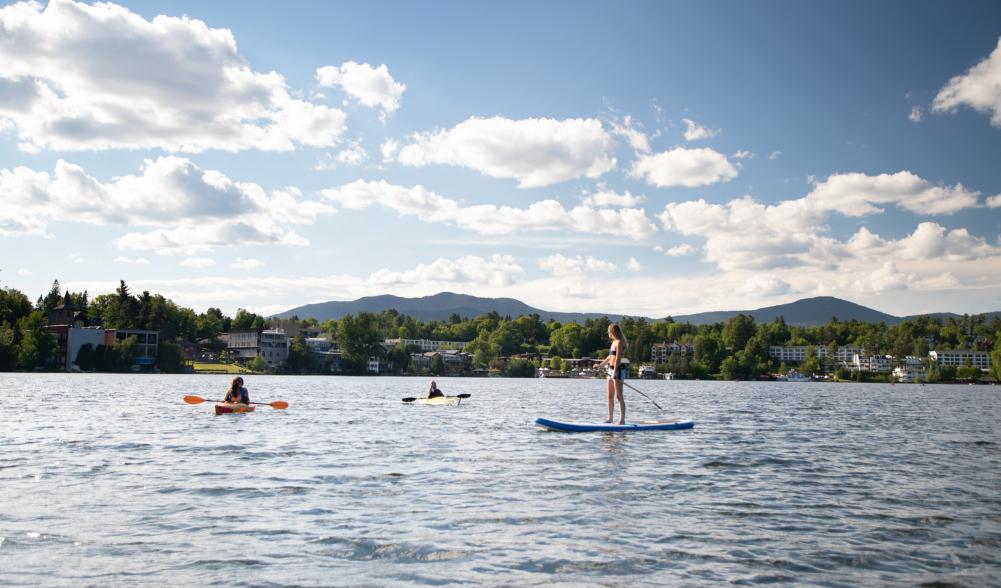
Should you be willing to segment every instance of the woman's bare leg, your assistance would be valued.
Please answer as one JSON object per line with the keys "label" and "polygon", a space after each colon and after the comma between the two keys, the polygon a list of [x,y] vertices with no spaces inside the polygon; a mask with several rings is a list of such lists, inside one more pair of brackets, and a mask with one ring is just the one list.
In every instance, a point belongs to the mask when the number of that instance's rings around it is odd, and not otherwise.
{"label": "woman's bare leg", "polygon": [[613,419],[614,400],[616,387],[613,380],[609,379],[607,382],[607,408],[608,412],[607,419],[604,423],[611,423]]}
{"label": "woman's bare leg", "polygon": [[[618,401],[620,409],[620,419],[617,424],[623,425],[625,424],[626,412],[623,390],[623,384],[621,380],[614,380],[615,395]],[[609,404],[611,407],[611,396],[610,394],[609,400]],[[610,416],[611,414],[611,408],[610,410]]]}

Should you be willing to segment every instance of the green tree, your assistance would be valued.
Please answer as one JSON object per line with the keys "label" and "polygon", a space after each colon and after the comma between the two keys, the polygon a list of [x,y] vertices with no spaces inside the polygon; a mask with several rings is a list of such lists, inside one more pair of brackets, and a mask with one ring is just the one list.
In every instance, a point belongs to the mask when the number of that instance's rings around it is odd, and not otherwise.
{"label": "green tree", "polygon": [[342,318],[338,323],[336,340],[343,353],[343,362],[348,372],[359,374],[364,374],[367,369],[368,359],[373,356],[378,356],[382,354],[381,337],[377,327],[375,315],[363,312],[356,316],[348,315]]}
{"label": "green tree", "polygon": [[528,378],[535,377],[536,373],[536,365],[531,361],[517,358],[509,361],[507,365],[506,374],[509,377]]}
{"label": "green tree", "polygon": [[995,338],[995,346],[991,356],[991,373],[996,381],[1001,382],[1001,332]]}
{"label": "green tree", "polygon": [[744,348],[748,340],[754,335],[756,330],[753,318],[747,315],[739,314],[726,321],[724,328],[724,340],[727,347],[736,350],[740,350]]}
{"label": "green tree", "polygon": [[289,348],[287,362],[287,370],[291,373],[307,373],[310,369],[310,360],[308,348],[306,346],[304,337],[297,336],[292,338]]}
{"label": "green tree", "polygon": [[45,317],[42,311],[34,311],[19,320],[17,326],[17,330],[20,334],[17,356],[20,367],[28,369],[51,368],[57,348],[56,339],[45,329]]}
{"label": "green tree", "polygon": [[405,346],[401,342],[390,349],[388,353],[388,358],[390,362],[392,362],[394,370],[400,373],[405,373],[409,366],[411,358],[411,351]]}
{"label": "green tree", "polygon": [[182,348],[178,345],[167,341],[162,341],[158,344],[156,362],[158,369],[165,373],[183,373],[185,361]]}
{"label": "green tree", "polygon": [[0,291],[0,323],[7,323],[10,325],[15,325],[19,319],[26,316],[32,312],[32,306],[30,301],[27,296],[18,290],[3,287]]}
{"label": "green tree", "polygon": [[444,372],[444,362],[441,354],[435,354],[432,359],[430,370],[431,375],[438,376],[442,375]]}
{"label": "green tree", "polygon": [[15,331],[13,327],[6,322],[0,322],[0,371],[10,371],[15,369],[17,360],[17,347],[15,339]]}
{"label": "green tree", "polygon": [[106,367],[108,371],[117,372],[128,372],[134,364],[137,356],[136,339],[133,335],[122,339],[116,339],[111,347],[106,347],[105,352],[107,354],[106,363]]}
{"label": "green tree", "polygon": [[735,356],[727,356],[722,362],[720,366],[720,373],[723,379],[730,380],[736,380],[739,375],[739,362]]}
{"label": "green tree", "polygon": [[248,362],[247,366],[252,372],[262,373],[267,371],[267,363],[261,356],[257,356]]}

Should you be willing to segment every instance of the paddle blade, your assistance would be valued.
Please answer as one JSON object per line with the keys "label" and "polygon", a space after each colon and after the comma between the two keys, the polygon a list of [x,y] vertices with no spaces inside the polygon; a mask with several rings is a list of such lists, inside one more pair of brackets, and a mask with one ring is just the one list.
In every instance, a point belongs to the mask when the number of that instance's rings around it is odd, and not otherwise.
{"label": "paddle blade", "polygon": [[457,398],[463,399],[468,398],[472,395],[468,393],[464,393],[463,394],[459,394],[458,393]]}
{"label": "paddle blade", "polygon": [[185,403],[192,404],[198,404],[202,403],[206,401],[206,399],[202,397],[194,395],[186,395],[183,399]]}
{"label": "paddle blade", "polygon": [[406,403],[413,402],[416,400],[416,397],[404,397],[406,398],[402,398],[402,402]]}
{"label": "paddle blade", "polygon": [[275,409],[285,409],[289,406],[288,402],[282,401],[275,401],[268,404]]}

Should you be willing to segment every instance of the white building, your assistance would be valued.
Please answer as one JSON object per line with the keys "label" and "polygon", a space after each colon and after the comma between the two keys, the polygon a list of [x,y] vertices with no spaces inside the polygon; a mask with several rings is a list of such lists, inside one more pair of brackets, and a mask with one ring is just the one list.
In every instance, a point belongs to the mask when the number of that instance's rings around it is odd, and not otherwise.
{"label": "white building", "polygon": [[889,355],[866,356],[859,354],[855,354],[849,367],[853,371],[884,373],[892,372],[893,364],[893,356]]}
{"label": "white building", "polygon": [[[781,362],[801,362],[806,360],[808,346],[769,346],[769,355],[774,359]],[[851,363],[856,354],[864,354],[864,350],[853,344],[838,347],[835,353],[834,359],[840,362]],[[814,346],[815,353],[817,358],[821,359],[826,357],[828,350],[826,346]]]}
{"label": "white building", "polygon": [[667,363],[671,357],[675,357],[685,359],[690,359],[694,353],[694,346],[677,342],[669,343],[656,343],[651,346],[651,360],[655,363]]}
{"label": "white building", "polygon": [[935,350],[929,352],[929,357],[941,367],[947,366],[962,367],[969,361],[972,366],[984,371],[990,371],[992,364],[990,352],[980,352],[968,350],[959,350],[939,351]]}
{"label": "white building", "polygon": [[446,341],[422,339],[404,339],[396,338],[394,339],[388,339],[384,340],[383,345],[389,348],[401,343],[404,347],[409,346],[416,346],[422,352],[436,351],[440,349],[454,349],[463,350],[469,342]]}

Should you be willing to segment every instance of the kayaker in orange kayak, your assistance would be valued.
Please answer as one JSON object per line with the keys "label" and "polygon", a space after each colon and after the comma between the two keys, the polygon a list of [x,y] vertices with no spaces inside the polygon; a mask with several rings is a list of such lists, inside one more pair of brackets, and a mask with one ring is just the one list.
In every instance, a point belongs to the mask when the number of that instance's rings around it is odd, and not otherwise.
{"label": "kayaker in orange kayak", "polygon": [[244,382],[241,376],[233,379],[233,380],[224,400],[227,403],[236,403],[249,404],[250,402],[249,392],[243,385]]}
{"label": "kayaker in orange kayak", "polygon": [[431,381],[430,386],[428,392],[427,398],[443,397],[445,395],[437,386],[435,381]]}

